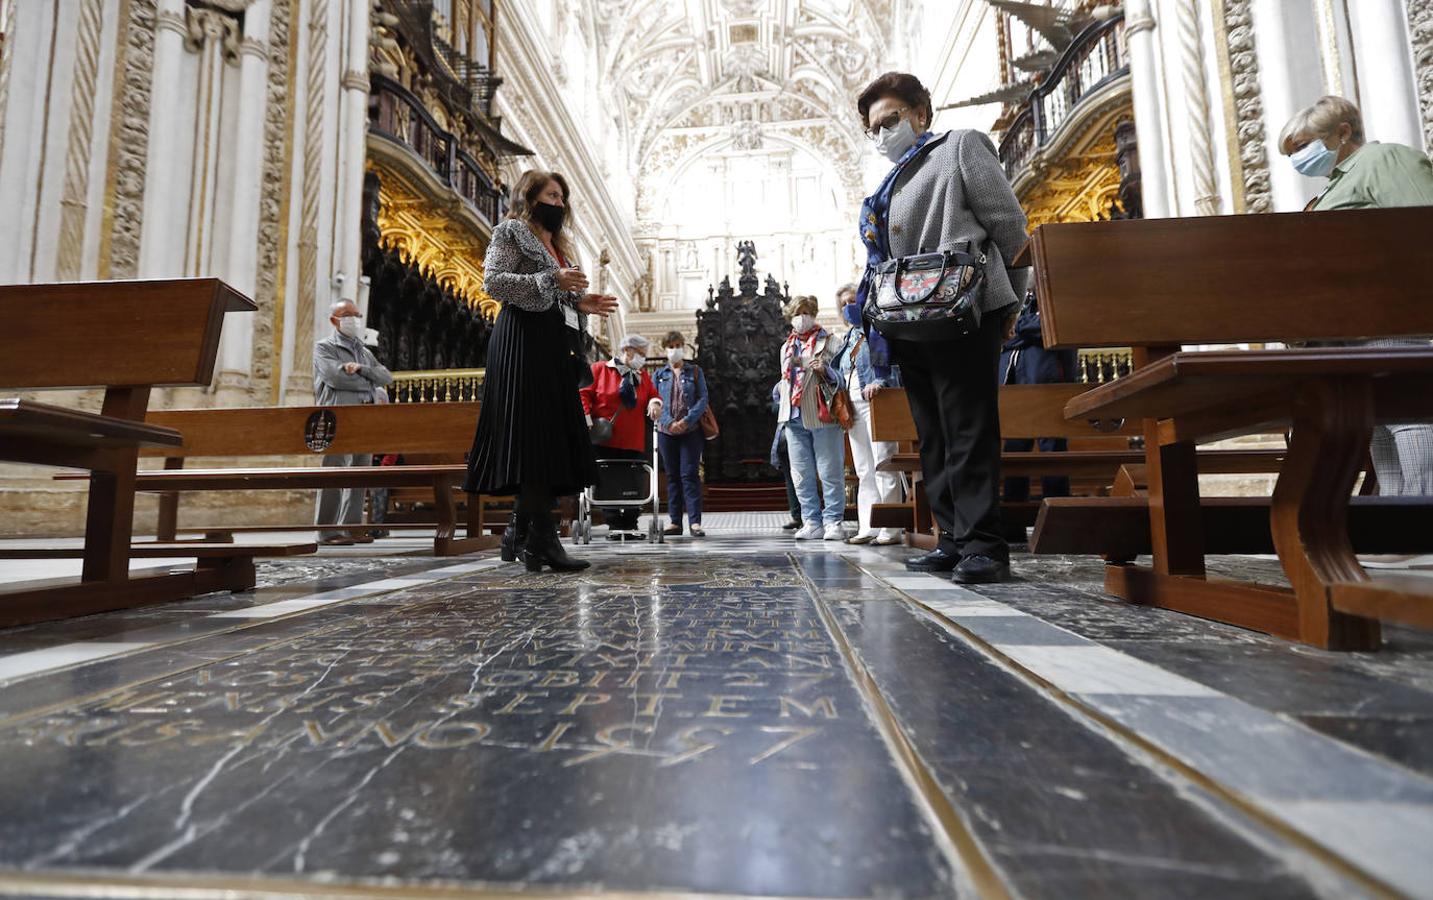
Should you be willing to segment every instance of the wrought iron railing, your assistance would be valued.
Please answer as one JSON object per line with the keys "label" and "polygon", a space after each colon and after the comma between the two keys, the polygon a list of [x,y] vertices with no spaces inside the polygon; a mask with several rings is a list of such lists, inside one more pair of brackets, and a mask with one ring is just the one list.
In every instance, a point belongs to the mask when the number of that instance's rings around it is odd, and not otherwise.
{"label": "wrought iron railing", "polygon": [[[1080,33],[1060,57],[1042,83],[1031,92],[1027,105],[1006,133],[999,152],[1008,176],[1012,178],[1026,166],[1037,149],[1048,143],[1084,99],[1110,81],[1129,75],[1129,66],[1124,17],[1120,15],[1092,24]],[[1029,113],[1029,122],[1021,121]]]}
{"label": "wrought iron railing", "polygon": [[485,373],[485,369],[452,369],[446,370],[393,372],[394,381],[388,388],[390,400],[396,403],[476,402],[480,400]]}
{"label": "wrought iron railing", "polygon": [[376,73],[371,75],[371,90],[369,130],[403,145],[419,156],[441,182],[471,204],[490,226],[495,224],[505,209],[505,198],[474,158],[460,147],[456,137],[442,128],[417,97],[395,80]]}

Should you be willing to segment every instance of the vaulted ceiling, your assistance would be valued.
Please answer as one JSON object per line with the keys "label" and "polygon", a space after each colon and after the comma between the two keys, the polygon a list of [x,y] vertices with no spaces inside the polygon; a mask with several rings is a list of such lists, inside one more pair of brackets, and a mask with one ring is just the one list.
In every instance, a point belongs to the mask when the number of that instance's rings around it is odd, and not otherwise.
{"label": "vaulted ceiling", "polygon": [[648,183],[706,146],[735,146],[739,149],[759,149],[767,138],[802,145],[829,159],[852,190],[859,191],[863,139],[853,104],[858,91],[883,68],[882,49],[890,45],[890,0],[592,0],[600,54],[600,83],[611,98],[613,116],[625,136],[632,167]]}

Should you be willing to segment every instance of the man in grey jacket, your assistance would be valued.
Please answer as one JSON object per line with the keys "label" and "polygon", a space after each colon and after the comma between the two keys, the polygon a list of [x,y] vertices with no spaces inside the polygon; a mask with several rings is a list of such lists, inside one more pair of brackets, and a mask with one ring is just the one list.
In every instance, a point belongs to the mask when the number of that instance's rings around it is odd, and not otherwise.
{"label": "man in grey jacket", "polygon": [[[393,382],[393,376],[364,345],[361,338],[363,326],[358,307],[352,301],[342,300],[332,305],[330,321],[334,329],[331,335],[315,343],[313,355],[315,396],[317,404],[322,406],[368,404],[375,402],[375,392]],[[315,524],[321,526],[335,524],[358,524],[362,521],[364,490],[360,488],[320,489],[317,500]],[[336,454],[324,456],[323,466],[351,466],[367,464],[371,459],[370,454]],[[346,545],[356,543],[350,531],[320,530],[320,542],[329,545]]]}

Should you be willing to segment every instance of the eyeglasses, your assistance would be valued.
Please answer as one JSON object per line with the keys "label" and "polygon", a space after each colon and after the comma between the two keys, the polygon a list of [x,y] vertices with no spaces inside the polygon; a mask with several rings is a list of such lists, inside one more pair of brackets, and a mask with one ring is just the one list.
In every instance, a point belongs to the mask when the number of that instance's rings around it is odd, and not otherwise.
{"label": "eyeglasses", "polygon": [[891,112],[865,129],[866,136],[871,139],[875,139],[881,129],[893,129],[898,125],[901,118],[904,114],[910,111],[910,106],[903,109]]}

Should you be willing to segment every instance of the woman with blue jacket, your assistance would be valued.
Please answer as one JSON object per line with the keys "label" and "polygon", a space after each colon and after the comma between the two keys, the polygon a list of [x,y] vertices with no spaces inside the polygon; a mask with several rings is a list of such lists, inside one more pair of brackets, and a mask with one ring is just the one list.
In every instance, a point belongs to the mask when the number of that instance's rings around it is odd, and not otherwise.
{"label": "woman with blue jacket", "polygon": [[886,377],[877,376],[872,365],[869,346],[865,338],[860,308],[856,301],[857,286],[847,284],[837,292],[837,301],[844,319],[850,327],[832,361],[848,387],[854,415],[852,427],[847,431],[853,464],[859,481],[857,497],[859,532],[846,540],[852,544],[892,545],[901,541],[897,531],[884,528],[878,531],[870,524],[873,504],[898,503],[900,499],[900,483],[898,474],[880,470],[880,465],[895,456],[897,443],[874,441],[870,417],[870,401],[882,388],[899,386],[896,370]]}
{"label": "woman with blue jacket", "polygon": [[699,422],[709,403],[706,381],[699,368],[685,361],[685,341],[681,332],[671,331],[663,341],[669,364],[659,370],[653,379],[663,405],[658,425],[658,449],[667,478],[669,524],[663,534],[674,536],[682,533],[682,519],[685,512],[692,537],[704,537],[701,521],[702,487],[699,468],[705,441]]}

